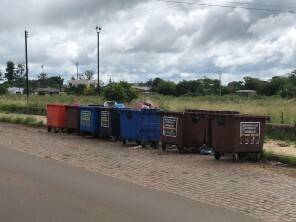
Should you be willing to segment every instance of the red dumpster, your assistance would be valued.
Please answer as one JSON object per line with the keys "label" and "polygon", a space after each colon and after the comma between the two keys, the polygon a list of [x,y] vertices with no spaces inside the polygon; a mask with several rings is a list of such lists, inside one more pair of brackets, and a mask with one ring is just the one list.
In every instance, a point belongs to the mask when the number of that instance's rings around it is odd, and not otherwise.
{"label": "red dumpster", "polygon": [[56,133],[57,132],[66,128],[66,106],[61,104],[47,104],[47,128],[48,132],[51,132],[52,129],[54,129]]}

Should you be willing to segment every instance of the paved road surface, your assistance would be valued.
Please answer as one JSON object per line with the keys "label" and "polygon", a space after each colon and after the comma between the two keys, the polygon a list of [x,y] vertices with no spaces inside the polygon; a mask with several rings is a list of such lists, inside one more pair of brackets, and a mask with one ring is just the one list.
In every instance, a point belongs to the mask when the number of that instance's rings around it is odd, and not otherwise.
{"label": "paved road surface", "polygon": [[168,221],[177,221],[184,222],[188,221],[217,222],[231,222],[260,221],[253,218],[219,208],[197,202],[171,194],[157,191],[145,188],[84,170],[80,168],[72,167],[59,163],[53,160],[41,158],[0,147],[0,221],[11,222],[45,222],[49,221],[56,222],[60,221],[67,222],[109,221],[132,222],[159,221],[163,222]]}

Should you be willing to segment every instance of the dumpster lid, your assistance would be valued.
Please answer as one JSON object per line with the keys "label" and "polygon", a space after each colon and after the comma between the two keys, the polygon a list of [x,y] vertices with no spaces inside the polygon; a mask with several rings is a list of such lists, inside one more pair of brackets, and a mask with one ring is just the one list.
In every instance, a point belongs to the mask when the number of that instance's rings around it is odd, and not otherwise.
{"label": "dumpster lid", "polygon": [[239,111],[231,110],[210,110],[194,109],[186,109],[185,112],[190,112],[209,114],[239,114]]}
{"label": "dumpster lid", "polygon": [[210,116],[213,117],[223,117],[231,119],[235,118],[238,119],[238,118],[245,119],[259,119],[270,120],[270,116],[257,115],[249,114],[229,114],[217,113]]}
{"label": "dumpster lid", "polygon": [[159,114],[163,116],[166,115],[177,116],[175,115],[181,116],[179,115],[184,115],[184,112],[172,111],[167,111],[161,110],[157,112],[159,113]]}

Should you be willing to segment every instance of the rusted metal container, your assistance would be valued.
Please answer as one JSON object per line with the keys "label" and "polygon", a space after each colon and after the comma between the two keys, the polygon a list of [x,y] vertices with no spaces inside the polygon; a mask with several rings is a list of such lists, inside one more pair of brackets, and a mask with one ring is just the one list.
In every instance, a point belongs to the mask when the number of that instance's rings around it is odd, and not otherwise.
{"label": "rusted metal container", "polygon": [[78,110],[79,105],[77,104],[75,105],[67,105],[66,108],[66,128],[68,129],[68,133],[76,132],[77,134],[79,131],[79,118],[80,120],[79,112],[79,108]]}
{"label": "rusted metal container", "polygon": [[65,128],[66,128],[66,110],[65,105],[61,104],[47,104],[47,129],[50,133],[53,128],[55,132],[59,132],[57,131],[62,130]]}
{"label": "rusted metal container", "polygon": [[206,135],[206,119],[204,113],[186,112],[182,112],[160,111],[161,121],[161,130],[160,140],[162,144],[162,149],[165,150],[168,144],[175,145],[178,147],[179,152],[181,152],[187,147],[194,147],[198,150],[200,146],[205,143]]}
{"label": "rusted metal container", "polygon": [[211,119],[211,143],[213,150],[215,153],[215,159],[219,160],[223,154],[232,154],[233,160],[234,162],[240,158],[245,154],[250,153],[256,153],[256,158],[260,159],[262,154],[263,148],[264,137],[266,122],[269,118],[268,116],[243,115],[237,114],[231,115],[227,114],[220,114],[216,115],[213,115]]}

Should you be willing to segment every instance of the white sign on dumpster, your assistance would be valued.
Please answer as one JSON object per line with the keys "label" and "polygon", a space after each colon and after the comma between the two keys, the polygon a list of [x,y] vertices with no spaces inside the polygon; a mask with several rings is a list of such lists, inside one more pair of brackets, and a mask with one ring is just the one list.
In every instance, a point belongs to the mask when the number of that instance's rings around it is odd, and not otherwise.
{"label": "white sign on dumpster", "polygon": [[260,136],[260,122],[240,122],[240,144],[247,144],[245,145],[252,144],[256,145],[260,144],[261,141]]}

